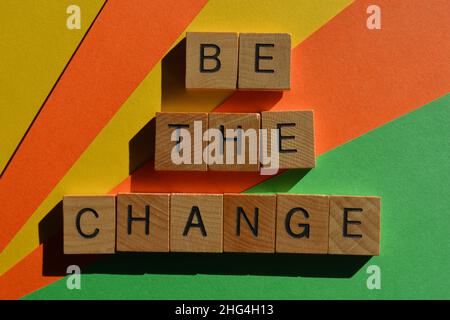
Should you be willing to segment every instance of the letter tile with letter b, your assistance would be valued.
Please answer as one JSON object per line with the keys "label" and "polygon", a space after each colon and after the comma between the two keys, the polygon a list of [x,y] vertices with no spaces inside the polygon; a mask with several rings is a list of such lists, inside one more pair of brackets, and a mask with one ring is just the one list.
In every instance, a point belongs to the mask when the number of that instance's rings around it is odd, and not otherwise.
{"label": "letter tile with letter b", "polygon": [[119,193],[117,197],[117,244],[116,242],[117,251],[132,252],[169,252],[169,206],[170,194],[166,193],[154,193],[150,194],[142,193]]}
{"label": "letter tile with letter b", "polygon": [[[278,152],[279,166],[280,169],[302,168],[315,168],[315,162],[314,117],[313,111],[309,110],[303,111],[262,112],[262,128],[267,130],[267,141],[266,150],[262,150],[262,154],[273,155],[274,152]],[[278,131],[276,136],[271,135],[274,129]]]}
{"label": "letter tile with letter b", "polygon": [[379,255],[380,249],[380,207],[381,199],[378,197],[337,196],[330,196],[330,213],[329,236],[329,254],[366,255],[371,256],[375,256]]}
{"label": "letter tile with letter b", "polygon": [[238,87],[240,89],[285,90],[290,89],[290,70],[291,48],[291,34],[250,33],[241,33],[239,36],[239,64]]}
{"label": "letter tile with letter b", "polygon": [[283,253],[304,253],[327,254],[328,250],[329,207],[329,197],[320,195],[277,194],[277,221],[276,244],[276,252]]}
{"label": "letter tile with letter b", "polygon": [[115,253],[116,219],[115,196],[111,195],[87,196],[64,196],[63,203],[63,218],[64,240],[64,254],[104,254]]}
{"label": "letter tile with letter b", "polygon": [[238,55],[238,33],[193,32],[188,32],[186,36],[186,88],[191,89],[201,89],[205,88],[214,89],[236,89],[237,85]]}
{"label": "letter tile with letter b", "polygon": [[275,224],[276,202],[276,195],[229,194],[224,194],[224,252],[248,252],[271,253],[275,252]]}
{"label": "letter tile with letter b", "polygon": [[207,171],[207,164],[203,156],[203,149],[206,145],[206,141],[203,141],[203,134],[208,128],[208,113],[158,112],[156,116],[155,160],[155,171],[178,171],[182,170],[189,171]]}
{"label": "letter tile with letter b", "polygon": [[223,252],[223,194],[172,194],[170,202],[170,252]]}

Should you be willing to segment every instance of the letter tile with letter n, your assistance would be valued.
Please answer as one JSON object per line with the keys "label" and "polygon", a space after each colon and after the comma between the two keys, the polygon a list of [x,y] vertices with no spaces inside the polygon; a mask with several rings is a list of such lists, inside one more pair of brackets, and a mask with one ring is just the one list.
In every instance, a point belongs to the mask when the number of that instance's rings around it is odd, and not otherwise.
{"label": "letter tile with letter n", "polygon": [[381,199],[378,197],[337,196],[330,196],[330,213],[329,236],[329,254],[362,255],[375,256],[379,255],[380,249],[380,207]]}
{"label": "letter tile with letter n", "polygon": [[275,252],[275,225],[276,203],[276,195],[227,194],[226,194],[224,196],[224,252],[248,252],[271,253]]}
{"label": "letter tile with letter n", "polygon": [[117,238],[116,247],[118,252],[169,252],[169,207],[170,193],[154,193],[150,194],[142,193],[119,193],[117,196]]}
{"label": "letter tile with letter n", "polygon": [[87,195],[85,196],[64,196],[63,201],[63,218],[64,240],[64,254],[104,254],[115,253],[116,219],[115,196],[111,195]]}
{"label": "letter tile with letter n", "polygon": [[223,252],[223,194],[172,194],[170,202],[170,252]]}
{"label": "letter tile with letter n", "polygon": [[208,128],[208,113],[183,113],[157,112],[156,117],[155,159],[155,171],[176,171],[182,170],[189,171],[207,171],[207,164],[203,156],[203,149],[206,145],[206,141],[203,141],[203,134]]}
{"label": "letter tile with letter n", "polygon": [[[263,155],[271,156],[278,151],[279,163],[279,169],[304,168],[315,168],[315,162],[314,117],[312,110],[307,110],[303,111],[262,112],[262,128],[267,130],[267,145],[260,147],[267,150],[262,150]],[[273,130],[276,130],[277,135],[273,135]],[[268,167],[264,163],[262,167]]]}
{"label": "letter tile with letter n", "polygon": [[204,88],[215,89],[236,89],[237,85],[238,55],[238,37],[237,33],[194,32],[193,32],[188,32],[186,36],[186,88],[191,89],[200,89]]}
{"label": "letter tile with letter n", "polygon": [[290,70],[291,48],[291,34],[250,33],[242,33],[239,37],[239,64],[238,87],[240,89],[285,90],[290,89]]}
{"label": "letter tile with letter n", "polygon": [[259,171],[259,151],[258,147],[260,123],[260,115],[257,113],[209,113],[208,131],[210,143],[205,150],[209,163],[208,170],[215,171]]}
{"label": "letter tile with letter n", "polygon": [[329,204],[329,196],[319,195],[277,194],[277,220],[276,243],[276,252],[283,253],[303,253],[328,254]]}

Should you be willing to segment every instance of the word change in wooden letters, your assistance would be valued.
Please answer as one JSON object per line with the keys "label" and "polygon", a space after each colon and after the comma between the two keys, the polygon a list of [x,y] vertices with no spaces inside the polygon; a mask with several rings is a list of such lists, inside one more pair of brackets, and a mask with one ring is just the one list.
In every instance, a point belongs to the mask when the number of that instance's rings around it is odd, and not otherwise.
{"label": "word change in wooden letters", "polygon": [[65,196],[63,201],[64,219],[64,254],[94,254],[122,252],[187,252],[300,253],[355,255],[379,255],[380,233],[380,197],[306,195],[286,194],[218,194],[120,193],[116,196]]}

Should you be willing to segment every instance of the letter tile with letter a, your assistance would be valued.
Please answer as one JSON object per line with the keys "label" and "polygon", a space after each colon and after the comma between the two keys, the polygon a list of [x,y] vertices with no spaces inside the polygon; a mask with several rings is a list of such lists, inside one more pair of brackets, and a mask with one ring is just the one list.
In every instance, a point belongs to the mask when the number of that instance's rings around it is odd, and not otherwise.
{"label": "letter tile with letter a", "polygon": [[186,36],[186,89],[236,89],[237,85],[238,55],[238,37],[237,33],[192,32],[188,32]]}
{"label": "letter tile with letter a", "polygon": [[378,256],[380,251],[380,207],[381,199],[378,197],[337,196],[330,196],[330,213],[329,236],[329,254],[365,255],[372,256]]}
{"label": "letter tile with letter a", "polygon": [[115,196],[111,195],[87,196],[64,196],[63,203],[63,218],[64,240],[64,254],[104,254],[115,253],[116,219]]}
{"label": "letter tile with letter a", "polygon": [[117,240],[116,247],[118,252],[169,252],[169,207],[170,193],[154,193],[150,194],[142,193],[119,193],[117,197]]}
{"label": "letter tile with letter a", "polygon": [[170,202],[170,252],[223,252],[223,194],[172,194]]}
{"label": "letter tile with letter a", "polygon": [[277,194],[277,221],[276,244],[276,252],[283,253],[304,253],[327,254],[328,250],[329,207],[329,197],[320,195]]}
{"label": "letter tile with letter a", "polygon": [[224,194],[224,252],[248,252],[271,253],[275,252],[275,225],[276,203],[276,195],[229,194]]}

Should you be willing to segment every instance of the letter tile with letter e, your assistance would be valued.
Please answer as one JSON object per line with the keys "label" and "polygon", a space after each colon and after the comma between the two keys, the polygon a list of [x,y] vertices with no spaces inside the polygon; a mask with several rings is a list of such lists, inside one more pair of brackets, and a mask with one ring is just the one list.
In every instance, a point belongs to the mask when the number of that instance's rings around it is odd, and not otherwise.
{"label": "letter tile with letter e", "polygon": [[117,196],[117,239],[116,247],[118,252],[169,252],[169,207],[170,193],[154,193],[150,194],[142,193],[119,193]]}
{"label": "letter tile with letter e", "polygon": [[223,194],[172,194],[170,202],[170,252],[223,252]]}
{"label": "letter tile with letter e", "polygon": [[64,254],[106,254],[115,253],[116,223],[116,219],[115,196],[111,195],[88,195],[84,196],[64,196],[63,203]]}
{"label": "letter tile with letter e", "polygon": [[237,85],[238,55],[238,33],[195,32],[188,32],[186,36],[186,89],[236,89]]}
{"label": "letter tile with letter e", "polygon": [[275,226],[276,204],[276,195],[229,194],[224,194],[224,252],[240,252],[271,253],[275,252]]}
{"label": "letter tile with letter e", "polygon": [[239,36],[239,64],[238,89],[257,90],[286,90],[290,89],[290,70],[291,48],[291,38],[290,34],[252,33],[241,33]]}
{"label": "letter tile with letter e", "polygon": [[377,197],[338,196],[337,196],[330,196],[330,213],[329,236],[329,254],[359,255],[378,256],[380,251],[380,210],[381,198]]}
{"label": "letter tile with letter e", "polygon": [[[267,141],[266,150],[262,150],[262,154],[273,155],[273,153],[278,152],[278,165],[280,169],[305,168],[315,168],[315,161],[314,116],[313,111],[306,110],[304,111],[262,112],[262,128],[267,131]],[[273,137],[272,130],[276,130],[277,135]]]}
{"label": "letter tile with letter e", "polygon": [[329,204],[329,196],[319,195],[277,194],[277,220],[276,243],[276,252],[281,253],[303,253],[328,254]]}

